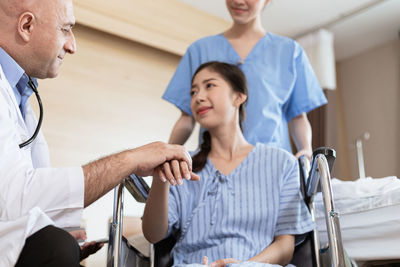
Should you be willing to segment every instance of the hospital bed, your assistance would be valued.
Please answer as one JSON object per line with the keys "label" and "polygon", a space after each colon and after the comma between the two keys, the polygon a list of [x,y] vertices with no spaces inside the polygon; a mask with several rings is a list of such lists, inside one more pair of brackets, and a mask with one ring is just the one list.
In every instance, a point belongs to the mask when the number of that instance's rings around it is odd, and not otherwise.
{"label": "hospital bed", "polygon": [[[304,199],[310,211],[312,217],[315,222],[316,212],[314,202],[314,197],[320,189],[324,209],[323,213],[325,218],[326,232],[327,239],[321,243],[319,236],[318,231],[311,232],[302,237],[305,240],[298,246],[296,246],[292,264],[301,267],[325,267],[329,266],[336,267],[345,267],[356,266],[346,257],[342,244],[339,217],[334,205],[330,175],[330,171],[333,165],[336,155],[335,150],[328,148],[320,148],[314,151],[312,164],[303,156],[299,161],[300,165],[301,189]],[[122,236],[123,222],[123,201],[124,187],[138,202],[145,202],[148,196],[149,188],[146,182],[142,178],[132,175],[115,188],[114,193],[114,209],[112,221],[110,225],[110,231],[107,263],[107,267],[139,266],[148,267],[171,266],[171,260],[168,256],[170,250],[173,246],[175,241],[170,237],[154,245],[148,244],[147,249],[139,249]]]}
{"label": "hospital bed", "polygon": [[[332,179],[332,188],[335,195],[335,206],[341,216],[340,219],[343,243],[349,256],[358,262],[383,261],[397,262],[396,266],[400,266],[400,180],[396,177],[392,176],[383,178],[362,178],[355,181],[341,181],[337,179]],[[321,195],[317,194],[315,197],[316,217],[317,228],[322,242],[326,242],[326,228],[324,223],[323,206]]]}

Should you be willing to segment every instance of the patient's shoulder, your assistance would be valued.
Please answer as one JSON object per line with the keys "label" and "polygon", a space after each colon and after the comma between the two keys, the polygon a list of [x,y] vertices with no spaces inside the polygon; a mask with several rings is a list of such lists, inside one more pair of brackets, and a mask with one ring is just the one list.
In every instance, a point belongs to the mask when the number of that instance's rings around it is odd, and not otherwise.
{"label": "patient's shoulder", "polygon": [[272,157],[277,161],[282,163],[287,162],[296,162],[297,160],[295,156],[289,152],[281,148],[271,145],[260,143],[256,143],[256,147],[258,154],[265,156],[266,159],[270,159]]}

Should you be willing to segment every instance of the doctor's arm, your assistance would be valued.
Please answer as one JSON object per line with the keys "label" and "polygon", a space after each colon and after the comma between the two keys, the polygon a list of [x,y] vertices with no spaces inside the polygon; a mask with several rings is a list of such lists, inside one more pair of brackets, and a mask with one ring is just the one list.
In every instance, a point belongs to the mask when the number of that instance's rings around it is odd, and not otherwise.
{"label": "doctor's arm", "polygon": [[298,116],[293,118],[289,123],[290,132],[294,142],[297,149],[296,157],[298,158],[303,155],[306,155],[311,161],[312,151],[312,131],[310,123],[307,117],[306,113],[302,113],[302,114]]}
{"label": "doctor's arm", "polygon": [[[163,174],[169,178],[172,174],[184,177],[196,175],[190,171],[192,162],[190,157],[186,150],[181,145],[172,145],[159,142],[155,142],[134,149],[128,150],[102,158],[93,162],[87,164],[83,166],[85,188],[84,191],[84,206],[86,207],[106,193],[121,182],[124,178],[133,173],[142,176],[146,176],[153,175],[157,167],[166,162],[173,160],[178,160],[181,164],[175,167],[171,173]],[[185,168],[181,168],[182,163],[187,163]]]}
{"label": "doctor's arm", "polygon": [[195,125],[195,121],[193,117],[186,113],[182,111],[181,115],[175,124],[171,133],[168,143],[173,144],[178,144],[182,145],[187,141],[191,134],[193,130]]}

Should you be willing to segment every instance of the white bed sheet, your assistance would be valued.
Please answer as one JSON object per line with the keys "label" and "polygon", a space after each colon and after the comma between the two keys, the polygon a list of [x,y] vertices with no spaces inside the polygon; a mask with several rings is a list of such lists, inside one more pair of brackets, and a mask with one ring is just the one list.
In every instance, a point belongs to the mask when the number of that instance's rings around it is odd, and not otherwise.
{"label": "white bed sheet", "polygon": [[[337,179],[332,179],[332,187],[334,198],[335,209],[339,212],[340,223],[343,242],[346,251],[351,258],[357,260],[369,260],[400,259],[400,179],[392,176],[384,178],[367,178],[349,182],[341,181]],[[315,199],[317,228],[320,235],[321,244],[327,243],[327,233],[321,194],[319,192]]]}

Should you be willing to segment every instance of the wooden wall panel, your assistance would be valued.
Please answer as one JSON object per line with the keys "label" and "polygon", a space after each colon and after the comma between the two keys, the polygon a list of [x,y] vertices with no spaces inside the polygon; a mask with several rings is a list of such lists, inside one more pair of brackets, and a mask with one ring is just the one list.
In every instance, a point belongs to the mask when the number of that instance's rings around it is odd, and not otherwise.
{"label": "wooden wall panel", "polygon": [[228,28],[231,22],[213,16],[177,0],[147,0],[143,1],[139,0],[115,0],[111,1],[103,0],[74,0],[76,18],[78,23],[109,33],[110,33],[172,53],[179,55],[183,55],[188,45],[199,38],[203,37],[207,35],[219,33]]}

